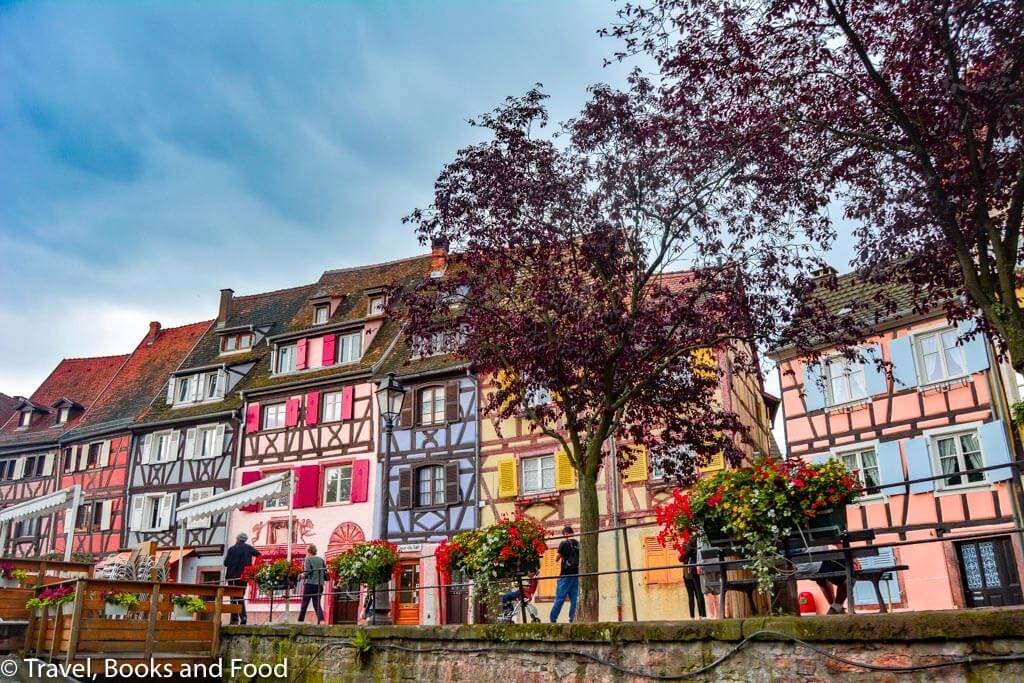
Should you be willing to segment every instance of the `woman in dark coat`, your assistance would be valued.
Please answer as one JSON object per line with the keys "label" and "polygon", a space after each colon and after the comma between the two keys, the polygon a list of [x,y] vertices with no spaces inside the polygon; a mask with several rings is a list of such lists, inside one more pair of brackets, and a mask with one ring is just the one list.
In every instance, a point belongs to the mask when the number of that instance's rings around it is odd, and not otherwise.
{"label": "woman in dark coat", "polygon": [[689,541],[683,553],[679,555],[679,560],[688,566],[684,567],[684,582],[687,593],[689,612],[692,618],[696,613],[701,618],[707,618],[705,599],[701,588],[700,571],[696,565],[698,558],[696,536],[692,536]]}

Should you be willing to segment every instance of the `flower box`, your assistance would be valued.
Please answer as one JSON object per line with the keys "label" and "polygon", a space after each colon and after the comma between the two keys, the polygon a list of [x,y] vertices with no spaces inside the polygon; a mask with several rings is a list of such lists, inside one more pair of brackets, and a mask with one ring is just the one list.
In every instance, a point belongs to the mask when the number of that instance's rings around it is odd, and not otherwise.
{"label": "flower box", "polygon": [[0,588],[15,588],[19,587],[20,583],[18,580],[14,579],[4,578],[0,578]]}
{"label": "flower box", "polygon": [[173,605],[172,616],[174,620],[193,620],[193,616],[186,607],[178,605]]}
{"label": "flower box", "polygon": [[104,614],[107,618],[116,619],[124,619],[129,611],[129,606],[114,604],[107,602],[104,607]]}

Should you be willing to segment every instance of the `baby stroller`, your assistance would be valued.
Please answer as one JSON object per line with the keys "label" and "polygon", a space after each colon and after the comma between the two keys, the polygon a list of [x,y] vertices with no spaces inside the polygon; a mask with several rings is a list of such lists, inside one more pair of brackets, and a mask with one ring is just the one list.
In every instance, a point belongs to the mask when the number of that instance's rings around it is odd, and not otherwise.
{"label": "baby stroller", "polygon": [[504,624],[523,623],[523,606],[529,615],[531,623],[540,623],[540,619],[539,614],[531,599],[516,598],[510,602],[501,616],[497,619],[497,623]]}

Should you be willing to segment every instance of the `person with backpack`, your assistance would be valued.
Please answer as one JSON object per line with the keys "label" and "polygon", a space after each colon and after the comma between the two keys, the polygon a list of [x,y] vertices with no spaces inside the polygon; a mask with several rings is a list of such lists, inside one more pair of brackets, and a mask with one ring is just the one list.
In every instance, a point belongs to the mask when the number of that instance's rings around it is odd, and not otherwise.
{"label": "person with backpack", "polygon": [[563,604],[568,597],[570,602],[569,613],[569,622],[573,623],[575,618],[579,586],[579,555],[580,549],[579,542],[572,536],[574,532],[572,526],[565,526],[562,531],[566,538],[558,546],[557,554],[561,564],[560,575],[556,585],[556,593],[550,616],[550,623],[556,623]]}

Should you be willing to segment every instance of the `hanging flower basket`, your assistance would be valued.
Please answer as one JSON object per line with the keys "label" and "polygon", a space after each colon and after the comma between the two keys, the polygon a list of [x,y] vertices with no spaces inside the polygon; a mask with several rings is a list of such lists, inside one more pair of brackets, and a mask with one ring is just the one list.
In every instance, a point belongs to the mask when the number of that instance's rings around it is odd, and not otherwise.
{"label": "hanging flower basket", "polygon": [[513,517],[506,515],[489,527],[457,534],[451,541],[443,541],[435,552],[440,570],[449,574],[461,572],[478,581],[489,581],[513,578],[539,569],[541,556],[548,549],[545,542],[546,530],[534,519],[520,514]]}
{"label": "hanging flower basket", "polygon": [[247,567],[242,575],[243,579],[254,584],[261,590],[265,592],[279,591],[294,588],[302,569],[302,565],[296,561],[289,562],[286,558],[272,561],[262,562]]}
{"label": "hanging flower basket", "polygon": [[348,550],[332,558],[328,563],[328,570],[333,581],[338,585],[364,584],[374,586],[387,584],[391,579],[395,567],[399,561],[398,547],[394,544],[381,539],[357,544]]}

